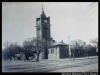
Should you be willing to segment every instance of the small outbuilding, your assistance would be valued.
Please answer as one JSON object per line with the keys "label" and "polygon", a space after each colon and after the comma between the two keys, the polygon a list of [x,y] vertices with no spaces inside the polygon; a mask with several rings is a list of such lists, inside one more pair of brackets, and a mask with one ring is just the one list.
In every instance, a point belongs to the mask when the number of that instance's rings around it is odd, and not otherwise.
{"label": "small outbuilding", "polygon": [[59,59],[68,58],[69,56],[69,45],[65,43],[61,42],[57,43],[54,43],[49,46],[48,51],[48,59],[51,60]]}

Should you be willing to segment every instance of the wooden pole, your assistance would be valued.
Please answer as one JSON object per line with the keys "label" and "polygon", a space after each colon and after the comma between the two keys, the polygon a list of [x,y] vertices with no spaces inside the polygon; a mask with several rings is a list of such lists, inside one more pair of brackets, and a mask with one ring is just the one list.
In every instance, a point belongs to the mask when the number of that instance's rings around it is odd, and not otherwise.
{"label": "wooden pole", "polygon": [[69,57],[71,61],[71,54],[70,43],[70,36],[68,37],[69,41]]}

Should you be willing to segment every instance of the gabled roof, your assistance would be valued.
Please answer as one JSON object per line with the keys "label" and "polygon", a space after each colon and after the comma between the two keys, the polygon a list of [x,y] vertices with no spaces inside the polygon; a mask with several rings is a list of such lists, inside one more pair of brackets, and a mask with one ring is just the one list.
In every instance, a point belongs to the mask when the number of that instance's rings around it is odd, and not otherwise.
{"label": "gabled roof", "polygon": [[45,13],[44,12],[43,10],[41,16],[42,17],[46,17]]}
{"label": "gabled roof", "polygon": [[54,43],[53,42],[50,46],[49,44],[49,47],[54,46],[67,46],[69,44],[58,42]]}

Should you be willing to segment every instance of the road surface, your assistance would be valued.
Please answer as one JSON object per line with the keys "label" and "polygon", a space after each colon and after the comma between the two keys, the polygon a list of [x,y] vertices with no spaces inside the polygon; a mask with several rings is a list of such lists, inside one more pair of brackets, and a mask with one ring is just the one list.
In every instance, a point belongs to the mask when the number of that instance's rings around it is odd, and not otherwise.
{"label": "road surface", "polygon": [[52,60],[46,60],[38,62],[31,62],[19,61],[5,62],[2,63],[2,72],[98,72],[98,57],[92,57],[88,58],[77,58],[74,60],[64,59],[56,60],[50,61]]}

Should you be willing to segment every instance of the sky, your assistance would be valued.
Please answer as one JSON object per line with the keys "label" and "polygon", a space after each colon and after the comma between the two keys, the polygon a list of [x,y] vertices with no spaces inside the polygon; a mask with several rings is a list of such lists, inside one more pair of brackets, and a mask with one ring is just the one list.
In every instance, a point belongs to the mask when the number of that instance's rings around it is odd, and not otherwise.
{"label": "sky", "polygon": [[9,43],[16,42],[20,45],[22,45],[23,41],[27,39],[28,38],[36,37],[36,18],[39,17],[42,12],[42,4],[45,13],[47,17],[50,16],[51,32],[51,37],[58,42],[60,42],[62,40],[66,43],[68,43],[68,38],[70,35],[70,40],[73,40],[80,39],[88,43],[91,39],[96,38],[98,38],[98,2],[63,2],[2,2],[2,48],[4,48],[4,44],[7,40]]}

